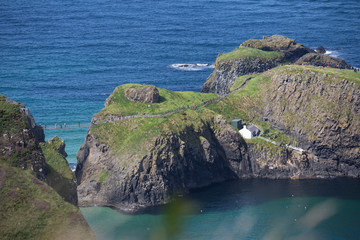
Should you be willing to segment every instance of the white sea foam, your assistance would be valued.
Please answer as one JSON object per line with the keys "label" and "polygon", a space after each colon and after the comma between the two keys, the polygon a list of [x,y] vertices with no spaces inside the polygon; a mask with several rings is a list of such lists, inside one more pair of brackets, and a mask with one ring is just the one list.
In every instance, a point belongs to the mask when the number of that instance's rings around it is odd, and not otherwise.
{"label": "white sea foam", "polygon": [[339,52],[335,51],[331,51],[327,50],[325,53],[325,54],[336,58],[339,57]]}
{"label": "white sea foam", "polygon": [[204,63],[187,63],[183,64],[171,64],[170,67],[178,70],[189,71],[200,71],[211,68],[214,68],[214,64]]}
{"label": "white sea foam", "polygon": [[69,166],[73,173],[74,172],[75,172],[76,169],[76,165],[78,164],[74,163],[69,163]]}

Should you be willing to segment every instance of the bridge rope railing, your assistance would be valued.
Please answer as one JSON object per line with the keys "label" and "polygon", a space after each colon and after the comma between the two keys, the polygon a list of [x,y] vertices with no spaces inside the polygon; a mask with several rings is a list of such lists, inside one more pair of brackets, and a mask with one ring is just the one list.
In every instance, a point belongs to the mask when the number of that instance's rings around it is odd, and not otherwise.
{"label": "bridge rope railing", "polygon": [[61,124],[49,124],[37,125],[40,127],[44,129],[45,130],[61,130],[74,129],[85,128],[89,128],[91,125],[91,123],[87,122],[89,123],[85,123],[69,124],[65,124],[67,123]]}

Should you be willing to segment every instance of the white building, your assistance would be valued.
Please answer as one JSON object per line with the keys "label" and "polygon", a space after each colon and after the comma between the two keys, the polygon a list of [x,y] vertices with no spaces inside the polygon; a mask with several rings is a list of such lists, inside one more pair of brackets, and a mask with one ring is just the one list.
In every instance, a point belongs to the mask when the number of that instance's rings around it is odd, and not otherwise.
{"label": "white building", "polygon": [[248,128],[245,124],[243,127],[239,132],[243,138],[248,139],[250,139],[259,135],[260,131],[256,126],[252,124]]}

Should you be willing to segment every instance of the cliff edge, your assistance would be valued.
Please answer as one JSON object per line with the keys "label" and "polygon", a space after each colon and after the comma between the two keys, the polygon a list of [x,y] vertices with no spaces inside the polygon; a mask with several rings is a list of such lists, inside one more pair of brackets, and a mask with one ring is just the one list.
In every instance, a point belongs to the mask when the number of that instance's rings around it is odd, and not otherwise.
{"label": "cliff edge", "polygon": [[204,92],[211,92],[224,94],[229,92],[236,79],[241,76],[253,73],[260,73],[281,65],[294,63],[301,65],[326,66],[330,65],[337,66],[344,68],[351,68],[344,60],[332,57],[324,54],[318,53],[302,44],[298,43],[294,40],[280,35],[274,35],[269,37],[264,36],[262,40],[250,39],[246,41],[233,51],[228,53],[219,54],[216,60],[214,71],[205,82],[201,91]]}
{"label": "cliff edge", "polygon": [[[94,115],[93,122],[84,142],[78,152],[77,172],[79,204],[84,206],[105,205],[131,210],[144,206],[151,206],[166,203],[175,195],[186,193],[190,190],[230,179],[255,177],[268,178],[312,178],[359,177],[360,141],[360,111],[360,75],[354,71],[308,66],[286,65],[262,73],[247,75],[234,82],[232,93],[221,97],[210,93],[174,92],[159,88],[159,103],[135,102],[126,98],[125,93],[128,88],[141,88],[141,85],[128,84],[119,86],[110,96],[111,100],[104,109]],[[254,124],[260,128],[262,138],[244,140],[236,129],[229,124],[230,120],[241,118],[245,124]],[[289,145],[297,147],[292,149]]]}
{"label": "cliff edge", "polygon": [[23,105],[0,95],[0,211],[0,233],[1,239],[95,239],[95,236],[79,210],[76,206],[77,202],[76,185],[73,174],[67,164],[66,160],[62,158],[59,163],[57,156],[61,155],[51,142],[44,143],[44,134],[42,128],[37,126],[28,109]]}
{"label": "cliff edge", "polygon": [[[186,193],[190,190],[230,179],[257,177],[274,179],[285,178],[297,179],[308,178],[360,177],[360,73],[345,68],[352,68],[342,60],[323,55],[324,49],[319,49],[318,53],[286,37],[275,35],[261,40],[250,39],[230,53],[220,54],[217,58],[214,71],[205,82],[202,93],[186,92],[174,92],[164,89],[136,84],[128,84],[117,87],[107,100],[104,108],[93,116],[92,125],[83,144],[78,152],[78,165],[76,171],[78,186],[79,204],[84,206],[99,205],[108,205],[126,209],[136,209],[142,206],[151,206],[166,203],[175,195]],[[234,119],[241,119],[243,124],[253,124],[259,128],[260,136],[250,139],[242,139],[238,129],[228,124]]]}

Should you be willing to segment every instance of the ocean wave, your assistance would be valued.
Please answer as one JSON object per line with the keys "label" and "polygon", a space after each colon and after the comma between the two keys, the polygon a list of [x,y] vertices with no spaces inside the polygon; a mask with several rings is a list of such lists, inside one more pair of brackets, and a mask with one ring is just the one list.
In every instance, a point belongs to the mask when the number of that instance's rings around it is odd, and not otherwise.
{"label": "ocean wave", "polygon": [[340,54],[338,53],[340,52],[334,51],[330,51],[326,50],[325,54],[333,57],[338,58]]}
{"label": "ocean wave", "polygon": [[187,64],[187,63],[185,64],[171,64],[170,67],[178,70],[189,71],[200,71],[216,67],[213,65],[215,64],[203,63],[191,63]]}
{"label": "ocean wave", "polygon": [[73,173],[74,172],[75,172],[77,164],[75,163],[69,163],[69,166]]}

